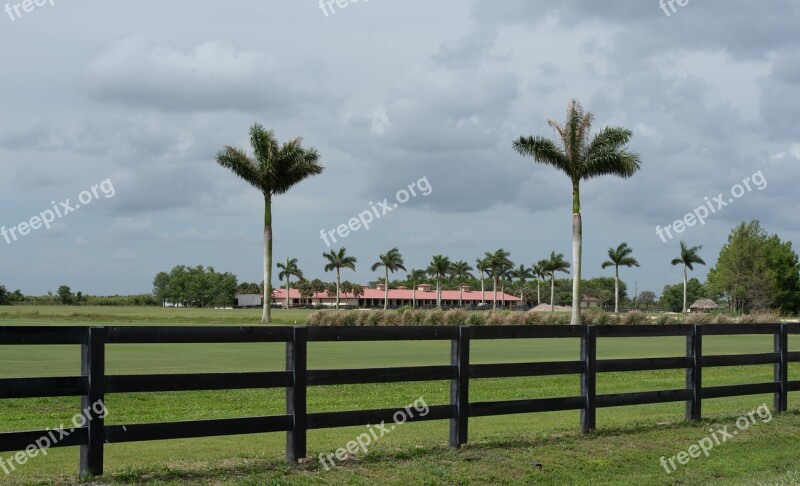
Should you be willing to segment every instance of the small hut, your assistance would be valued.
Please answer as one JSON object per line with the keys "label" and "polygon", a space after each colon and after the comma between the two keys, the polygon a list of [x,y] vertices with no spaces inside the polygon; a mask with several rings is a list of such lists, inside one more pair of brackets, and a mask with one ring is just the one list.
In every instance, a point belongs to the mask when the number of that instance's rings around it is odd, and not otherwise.
{"label": "small hut", "polygon": [[693,303],[690,307],[690,311],[695,312],[707,312],[718,309],[719,305],[712,300],[708,299],[700,299]]}

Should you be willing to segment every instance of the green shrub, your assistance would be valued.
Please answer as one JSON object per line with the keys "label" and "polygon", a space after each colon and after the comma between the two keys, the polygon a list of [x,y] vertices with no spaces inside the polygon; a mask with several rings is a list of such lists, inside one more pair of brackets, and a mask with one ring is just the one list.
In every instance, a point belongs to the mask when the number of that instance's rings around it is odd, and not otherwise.
{"label": "green shrub", "polygon": [[685,323],[694,325],[711,324],[712,320],[711,316],[705,313],[690,313],[684,320]]}
{"label": "green shrub", "polygon": [[621,324],[627,325],[640,324],[649,324],[650,320],[649,316],[645,313],[641,311],[634,310],[626,313],[622,316],[621,320]]}
{"label": "green shrub", "polygon": [[437,309],[430,311],[427,315],[426,324],[435,326],[443,324],[444,320],[444,313],[441,309]]}
{"label": "green shrub", "polygon": [[401,315],[403,325],[421,325],[425,323],[426,315],[424,311],[412,309],[406,309]]}
{"label": "green shrub", "polygon": [[445,312],[444,317],[444,324],[454,326],[465,325],[467,320],[467,312],[461,309],[453,309]]}
{"label": "green shrub", "polygon": [[740,323],[753,324],[781,323],[781,319],[779,315],[773,313],[762,311],[757,311],[752,313],[744,315],[740,318]]}
{"label": "green shrub", "polygon": [[486,324],[485,316],[483,312],[469,312],[467,319],[467,324],[471,326],[482,326]]}
{"label": "green shrub", "polygon": [[493,310],[487,312],[486,319],[486,325],[502,325],[506,324],[506,317],[504,312],[500,311]]}
{"label": "green shrub", "polygon": [[619,323],[619,317],[615,314],[610,314],[603,311],[596,315],[595,324],[600,325],[611,325]]}
{"label": "green shrub", "polygon": [[543,316],[541,312],[534,312],[530,310],[524,313],[525,320],[525,324],[530,325],[537,325],[543,323]]}
{"label": "green shrub", "polygon": [[354,327],[358,325],[358,315],[356,311],[346,311],[339,314],[339,321],[337,325],[344,327]]}
{"label": "green shrub", "polygon": [[671,316],[667,314],[663,313],[662,313],[657,316],[657,317],[654,322],[659,325],[663,325],[674,324],[676,323],[676,320]]}

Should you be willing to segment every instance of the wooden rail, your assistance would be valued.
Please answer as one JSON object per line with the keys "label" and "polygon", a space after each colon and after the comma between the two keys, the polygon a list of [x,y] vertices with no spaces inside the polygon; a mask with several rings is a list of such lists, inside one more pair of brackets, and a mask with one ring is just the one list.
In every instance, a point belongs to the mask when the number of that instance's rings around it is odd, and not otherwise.
{"label": "wooden rail", "polygon": [[[450,445],[457,448],[468,442],[469,417],[570,410],[580,410],[582,431],[595,429],[597,408],[685,401],[687,420],[700,420],[703,399],[773,393],[775,411],[786,411],[788,391],[800,391],[800,381],[788,381],[788,363],[800,361],[800,352],[788,352],[788,334],[800,334],[800,324],[757,324],[753,325],[576,326],[414,327],[339,328],[323,327],[0,327],[0,345],[80,345],[82,377],[0,378],[0,399],[66,396],[81,396],[81,410],[88,410],[86,424],[73,430],[51,447],[80,446],[80,476],[102,475],[104,445],[127,442],[278,432],[286,432],[287,460],[296,461],[307,455],[307,430],[374,424],[393,420],[396,409],[309,413],[307,409],[307,388],[317,386],[448,380],[450,384],[450,404],[431,406],[428,415],[409,417],[409,421],[450,420]],[[90,406],[115,393],[249,389],[286,388],[286,414],[272,416],[121,425],[105,425],[102,416]],[[107,344],[152,343],[270,343],[285,343],[286,371],[150,375],[105,375],[105,349]],[[308,370],[308,342],[425,341],[451,341],[451,365],[358,369]],[[580,359],[571,361],[494,364],[471,364],[469,355],[472,340],[580,339]],[[469,381],[479,379],[559,375],[580,374],[580,396],[470,403]],[[596,395],[596,382],[598,373],[661,370],[686,369],[686,387],[679,389]],[[658,337],[681,336],[686,338],[686,355],[665,358],[597,359],[597,338]],[[742,355],[703,356],[703,335],[745,335],[766,334],[774,335],[774,352]],[[774,382],[702,387],[703,368],[774,364]],[[0,434],[0,451],[20,451],[52,431],[40,430]]]}

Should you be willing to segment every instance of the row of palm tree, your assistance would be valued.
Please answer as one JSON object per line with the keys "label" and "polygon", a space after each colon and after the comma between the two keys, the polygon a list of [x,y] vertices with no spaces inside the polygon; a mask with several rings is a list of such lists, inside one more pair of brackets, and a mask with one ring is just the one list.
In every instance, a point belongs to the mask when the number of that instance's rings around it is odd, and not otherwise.
{"label": "row of palm tree", "polygon": [[[594,114],[585,110],[575,99],[568,106],[565,122],[547,121],[558,137],[558,142],[541,136],[522,136],[513,141],[513,147],[520,155],[532,157],[535,162],[552,166],[569,177],[572,188],[572,272],[573,283],[571,324],[581,324],[582,226],[580,190],[581,182],[606,175],[629,178],[640,169],[640,156],[626,149],[633,131],[620,127],[607,126],[591,137]],[[272,260],[272,197],[285,193],[300,182],[323,171],[316,148],[304,148],[300,137],[280,145],[272,132],[255,123],[250,130],[250,142],[253,152],[252,157],[240,148],[227,146],[217,154],[216,161],[260,191],[264,199],[264,271],[265,293],[262,322],[270,323]],[[513,266],[508,258],[508,253],[501,249],[478,260],[475,265],[481,275],[481,290],[484,294],[483,274],[492,277],[495,307],[498,281],[503,285]],[[542,278],[551,277],[551,307],[555,271],[568,272],[569,265],[554,252],[549,260],[542,260],[530,269],[521,266],[513,271],[514,278],[524,280],[537,277],[537,300],[541,301],[539,284]],[[688,247],[681,241],[681,257],[673,260],[672,265],[684,265],[684,312],[686,308],[687,271],[693,269],[693,263],[704,264],[697,254],[700,247]],[[620,266],[639,266],[630,256],[630,250],[620,245],[603,265],[616,267],[616,285],[615,310],[618,310],[619,279],[618,272]],[[337,308],[339,304],[340,272],[342,268],[354,268],[356,257],[346,257],[343,248],[337,253],[331,250],[326,272],[335,269],[337,273]],[[437,302],[441,304],[441,278],[453,272],[448,260],[437,254],[426,272],[437,278]],[[404,268],[399,252],[383,254],[373,268],[385,268],[385,280],[388,285],[388,274]],[[288,261],[281,269],[285,277],[297,276]],[[470,271],[462,267],[459,275],[466,275]]]}

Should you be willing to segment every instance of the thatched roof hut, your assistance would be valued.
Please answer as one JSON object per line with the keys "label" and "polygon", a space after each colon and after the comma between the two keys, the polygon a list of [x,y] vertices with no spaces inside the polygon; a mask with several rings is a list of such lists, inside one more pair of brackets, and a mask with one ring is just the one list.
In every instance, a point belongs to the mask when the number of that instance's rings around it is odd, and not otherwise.
{"label": "thatched roof hut", "polygon": [[713,300],[707,299],[699,299],[694,303],[690,306],[690,310],[693,311],[705,312],[717,309],[720,307]]}

